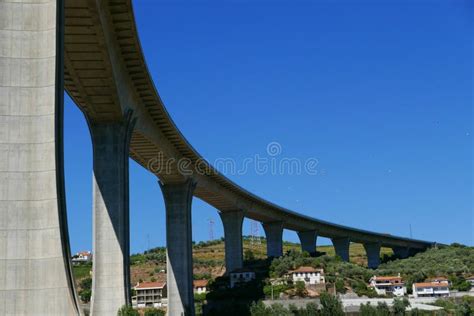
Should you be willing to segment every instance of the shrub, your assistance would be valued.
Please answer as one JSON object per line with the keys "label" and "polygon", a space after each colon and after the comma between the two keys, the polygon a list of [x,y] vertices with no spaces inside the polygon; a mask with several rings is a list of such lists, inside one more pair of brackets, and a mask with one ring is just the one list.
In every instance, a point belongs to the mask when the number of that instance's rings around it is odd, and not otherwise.
{"label": "shrub", "polygon": [[346,293],[346,290],[344,281],[341,279],[337,279],[335,283],[336,291],[338,293],[342,293],[342,294]]}
{"label": "shrub", "polygon": [[154,308],[147,308],[145,311],[144,316],[165,316],[165,312],[162,310]]}
{"label": "shrub", "polygon": [[259,301],[258,303],[252,303],[250,310],[251,316],[270,316],[265,305],[264,306],[263,302]]}
{"label": "shrub", "polygon": [[387,316],[391,315],[390,309],[389,308],[387,304],[388,303],[383,302],[379,302],[377,306],[377,316]]}
{"label": "shrub", "polygon": [[82,289],[79,291],[79,295],[82,302],[86,303],[90,302],[92,293],[91,289]]}
{"label": "shrub", "polygon": [[204,302],[206,299],[207,295],[206,293],[203,293],[199,294],[194,294],[194,298],[195,302]]}
{"label": "shrub", "polygon": [[295,285],[296,293],[297,296],[304,297],[306,294],[306,290],[305,283],[302,281],[297,281]]}
{"label": "shrub", "polygon": [[406,309],[406,308],[410,306],[410,303],[407,298],[403,298],[403,299],[396,298],[393,302],[393,307],[392,307],[394,315],[398,315],[402,316],[405,315]]}
{"label": "shrub", "polygon": [[377,316],[377,309],[368,302],[367,304],[361,304],[359,314],[360,312],[360,316]]}
{"label": "shrub", "polygon": [[[280,294],[291,288],[291,286],[283,284],[279,285],[273,285],[273,297],[276,298],[280,297]],[[263,289],[265,296],[270,298],[272,295],[272,285],[265,285]]]}
{"label": "shrub", "polygon": [[320,303],[322,307],[320,311],[320,315],[323,316],[345,316],[344,311],[342,305],[342,304],[338,298],[327,293],[328,292],[322,292],[320,298]]}
{"label": "shrub", "polygon": [[117,314],[117,316],[140,316],[138,311],[134,309],[130,306],[123,305],[119,310]]}

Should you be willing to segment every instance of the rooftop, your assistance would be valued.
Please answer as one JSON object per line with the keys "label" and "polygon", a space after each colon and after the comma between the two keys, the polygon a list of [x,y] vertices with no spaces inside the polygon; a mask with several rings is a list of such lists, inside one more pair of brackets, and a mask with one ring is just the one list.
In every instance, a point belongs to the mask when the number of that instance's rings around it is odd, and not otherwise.
{"label": "rooftop", "polygon": [[290,274],[297,273],[315,273],[319,272],[322,273],[325,271],[322,269],[316,269],[312,267],[306,266],[302,266],[295,270],[289,272]]}
{"label": "rooftop", "polygon": [[441,287],[445,287],[448,285],[444,283],[432,282],[423,282],[421,283],[414,283],[413,285],[418,288],[429,288],[433,287],[434,288]]}
{"label": "rooftop", "polygon": [[389,281],[387,282],[394,281],[400,281],[403,279],[399,276],[375,276],[371,278],[371,280],[382,281]]}
{"label": "rooftop", "polygon": [[208,283],[209,283],[208,280],[202,279],[204,280],[194,280],[193,284],[195,288],[200,287],[207,287]]}
{"label": "rooftop", "polygon": [[135,289],[162,289],[166,286],[166,282],[141,282],[143,283],[138,283],[135,287]]}

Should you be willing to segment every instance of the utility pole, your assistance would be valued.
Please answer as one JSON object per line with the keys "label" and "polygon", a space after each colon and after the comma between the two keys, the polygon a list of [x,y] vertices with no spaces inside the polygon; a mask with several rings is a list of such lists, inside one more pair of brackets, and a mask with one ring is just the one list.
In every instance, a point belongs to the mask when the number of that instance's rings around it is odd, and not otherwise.
{"label": "utility pole", "polygon": [[209,240],[214,240],[214,225],[215,223],[213,219],[208,219],[209,225]]}

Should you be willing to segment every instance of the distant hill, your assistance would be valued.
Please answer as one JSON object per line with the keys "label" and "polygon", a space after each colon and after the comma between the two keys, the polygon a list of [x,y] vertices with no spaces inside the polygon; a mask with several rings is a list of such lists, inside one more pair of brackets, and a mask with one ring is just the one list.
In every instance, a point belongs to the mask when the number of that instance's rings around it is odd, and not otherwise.
{"label": "distant hill", "polygon": [[[317,258],[298,258],[300,250],[300,245],[296,243],[284,242],[284,252],[291,255],[276,260],[272,263],[270,274],[297,266],[298,262],[323,267],[328,275],[328,280],[332,283],[339,280],[349,288],[358,288],[358,293],[365,293],[368,279],[373,275],[394,275],[401,274],[410,290],[412,282],[419,282],[431,277],[440,276],[449,277],[455,289],[462,289],[467,286],[464,278],[474,275],[474,247],[467,247],[459,245],[450,246],[437,249],[430,249],[424,252],[403,260],[391,260],[392,250],[387,248],[382,248],[381,254],[383,262],[377,270],[366,269],[367,260],[363,246],[359,244],[351,244],[350,251],[350,263],[342,262],[335,258],[333,246],[318,246],[317,251],[321,256]],[[195,279],[214,279],[224,274],[225,270],[224,257],[225,259],[224,242],[222,239],[193,244],[193,269]],[[166,281],[166,247],[157,247],[142,253],[131,255],[131,284],[144,281]],[[262,238],[256,242],[252,242],[250,238],[244,237],[243,244],[245,260],[266,259],[266,240]],[[78,289],[81,290],[81,284],[89,284],[81,282],[90,278],[91,264],[79,266],[74,266],[73,269]]]}
{"label": "distant hill", "polygon": [[387,262],[379,266],[376,272],[382,275],[393,275],[400,272],[409,285],[413,282],[420,282],[426,279],[441,276],[449,277],[456,288],[457,283],[463,282],[462,279],[470,276],[474,276],[474,247],[469,247],[455,244],[447,247],[429,249],[412,257],[402,260],[396,260]]}
{"label": "distant hill", "polygon": [[[209,241],[196,243],[193,246],[194,272],[196,278],[214,278],[221,275],[225,272],[225,256],[224,243],[223,239]],[[141,253],[131,255],[131,281],[133,285],[139,281],[166,280],[166,274],[163,272],[166,268],[166,248],[162,247],[157,247]],[[252,241],[248,236],[244,236],[243,241],[244,256],[248,260],[250,255],[255,259],[262,259],[266,258],[266,239],[262,238]],[[364,248],[361,244],[351,244],[350,251],[350,261],[363,266],[367,264],[367,259]],[[74,271],[77,281],[89,277],[90,267],[74,267]],[[317,246],[317,252],[324,253],[334,257],[335,253],[333,246]],[[291,250],[295,250],[299,251],[301,249],[299,243],[284,242],[284,252]],[[381,255],[393,255],[392,250],[388,248],[382,248]]]}

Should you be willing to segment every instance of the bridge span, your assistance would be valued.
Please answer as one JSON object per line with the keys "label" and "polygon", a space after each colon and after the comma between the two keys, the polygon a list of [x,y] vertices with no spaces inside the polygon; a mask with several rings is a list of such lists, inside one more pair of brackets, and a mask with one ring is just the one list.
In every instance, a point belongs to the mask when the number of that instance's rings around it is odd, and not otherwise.
{"label": "bridge span", "polygon": [[[262,223],[267,239],[267,255],[274,258],[282,255],[282,231],[287,228],[298,233],[303,251],[314,252],[318,236],[331,238],[338,256],[349,261],[349,246],[351,242],[363,244],[367,253],[369,267],[374,268],[380,264],[380,247],[390,247],[401,259],[430,247],[435,243],[373,232],[332,223],[303,215],[276,205],[253,194],[231,181],[206,162],[188,142],[170,118],[148,71],[137,33],[131,0],[94,1],[90,0],[3,0],[0,4],[0,315],[77,315],[81,314],[72,276],[64,188],[63,155],[63,94],[64,88],[86,116],[93,144],[93,292],[91,306],[92,315],[115,315],[120,306],[130,303],[128,162],[130,157],[155,175],[162,191],[166,206],[167,266],[169,315],[194,315],[192,276],[192,197],[197,197],[218,209],[224,226],[226,266],[227,272],[242,267],[242,224],[245,217]],[[188,160],[184,166],[172,162],[163,169],[163,162]]]}

